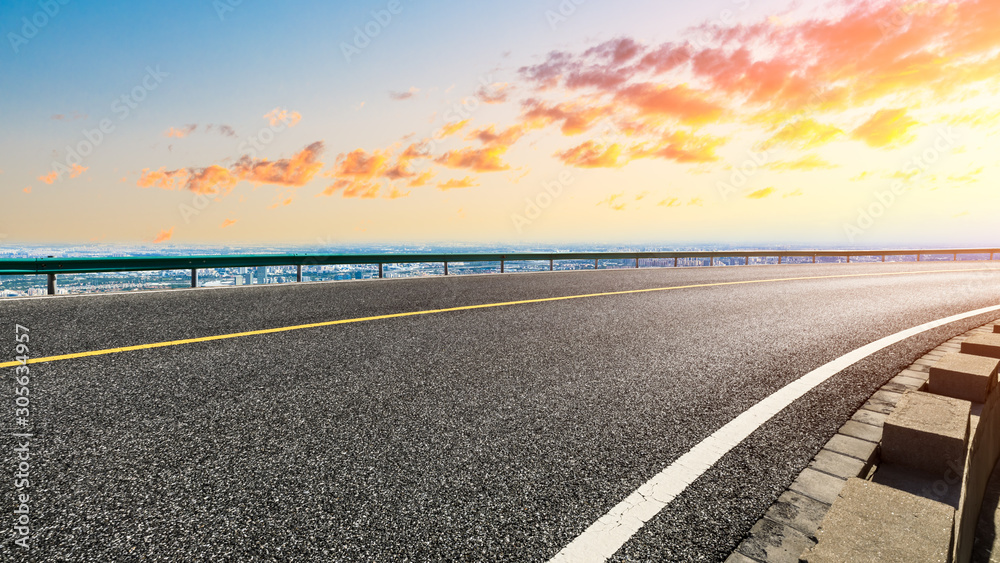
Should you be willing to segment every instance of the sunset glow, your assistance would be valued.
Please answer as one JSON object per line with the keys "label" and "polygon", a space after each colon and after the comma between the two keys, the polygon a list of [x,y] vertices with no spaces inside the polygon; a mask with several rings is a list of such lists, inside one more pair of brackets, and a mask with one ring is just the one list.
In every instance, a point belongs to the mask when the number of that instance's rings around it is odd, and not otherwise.
{"label": "sunset glow", "polygon": [[7,2],[0,11],[8,44],[0,58],[5,69],[0,187],[8,242],[113,240],[158,242],[475,241],[522,243],[549,241],[796,243],[839,246],[986,245],[995,243],[1000,115],[1000,1],[947,2],[840,1],[799,3],[728,0],[715,3],[647,2],[513,3],[489,8],[436,3],[366,2],[353,7],[303,2],[275,5],[185,2],[183,9],[122,5],[110,16],[70,2],[39,26],[31,22],[37,3]]}

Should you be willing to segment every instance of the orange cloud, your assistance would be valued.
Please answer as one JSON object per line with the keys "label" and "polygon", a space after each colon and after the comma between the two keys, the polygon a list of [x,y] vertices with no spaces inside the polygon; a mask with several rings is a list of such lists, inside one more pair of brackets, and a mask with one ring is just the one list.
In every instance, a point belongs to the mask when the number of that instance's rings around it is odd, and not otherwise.
{"label": "orange cloud", "polygon": [[669,87],[658,84],[643,83],[627,87],[617,92],[616,100],[637,108],[642,116],[658,116],[674,118],[685,124],[692,125],[702,125],[719,120],[723,112],[722,106],[708,100],[706,93],[693,90],[684,85]]}
{"label": "orange cloud", "polygon": [[156,187],[167,190],[172,190],[179,189],[187,181],[189,174],[187,170],[183,169],[169,171],[161,167],[159,170],[153,171],[147,168],[142,170],[137,185],[143,188]]}
{"label": "orange cloud", "polygon": [[522,125],[515,125],[507,128],[498,133],[495,130],[495,125],[489,125],[488,127],[470,132],[465,138],[467,140],[477,140],[485,145],[489,145],[497,147],[510,147],[526,134],[527,130],[526,126]]}
{"label": "orange cloud", "polygon": [[231,219],[227,219],[221,224],[220,229],[224,229],[238,222],[238,220]]}
{"label": "orange cloud", "polygon": [[439,182],[437,185],[440,190],[444,190],[465,188],[479,186],[472,177],[466,176],[461,179],[450,179],[445,182]]}
{"label": "orange cloud", "polygon": [[277,107],[272,110],[263,116],[263,118],[268,120],[270,126],[274,127],[283,124],[293,128],[301,119],[301,114],[297,112]]}
{"label": "orange cloud", "polygon": [[24,193],[29,194],[32,192],[32,187],[30,186],[28,186],[23,189],[23,191]]}
{"label": "orange cloud", "polygon": [[726,139],[717,136],[707,135],[698,136],[684,131],[674,131],[663,135],[657,140],[649,145],[641,144],[633,148],[630,155],[631,159],[652,157],[670,160],[680,163],[703,163],[717,161],[719,158],[715,152],[717,148],[725,143]]}
{"label": "orange cloud", "polygon": [[493,172],[511,169],[510,165],[504,162],[501,158],[508,148],[500,146],[488,146],[481,148],[466,148],[448,151],[434,161],[452,169],[467,169],[477,172]]}
{"label": "orange cloud", "polygon": [[334,183],[327,187],[321,195],[331,195],[341,190],[343,197],[377,198],[383,186],[388,187],[390,192],[384,197],[394,199],[407,196],[409,192],[402,192],[394,182],[405,181],[407,187],[412,188],[426,185],[434,176],[433,170],[418,172],[411,169],[410,164],[414,160],[431,158],[427,148],[427,141],[411,144],[393,159],[393,148],[381,151],[376,150],[371,153],[361,149],[339,155],[334,169],[323,175],[335,179]]}
{"label": "orange cloud", "polygon": [[170,127],[163,135],[169,138],[183,138],[187,136],[193,132],[197,126],[196,124],[190,124],[186,125],[180,129],[175,129],[174,127]]}
{"label": "orange cloud", "polygon": [[407,186],[413,188],[420,187],[426,185],[435,175],[434,170],[427,170],[407,182]]}
{"label": "orange cloud", "polygon": [[69,174],[70,178],[75,178],[79,176],[90,168],[88,167],[83,167],[78,164],[73,164],[70,166],[70,170]]}
{"label": "orange cloud", "polygon": [[796,160],[788,161],[778,161],[765,164],[766,168],[776,171],[804,171],[820,169],[832,169],[837,167],[814,154],[810,154]]}
{"label": "orange cloud", "polygon": [[625,165],[629,160],[621,159],[622,147],[616,143],[605,146],[592,141],[587,141],[577,146],[554,155],[566,165],[582,168],[618,168]]}
{"label": "orange cloud", "polygon": [[774,135],[762,144],[762,148],[766,150],[778,146],[791,146],[805,149],[814,148],[829,143],[844,133],[840,128],[830,125],[819,123],[810,118],[804,118],[788,124],[783,127]]}
{"label": "orange cloud", "polygon": [[878,148],[907,144],[913,140],[914,136],[909,134],[909,130],[920,123],[907,115],[906,109],[893,109],[889,110],[880,110],[874,114],[864,123],[853,131],[850,135],[855,139],[863,141],[870,146]]}
{"label": "orange cloud", "polygon": [[539,128],[547,126],[553,123],[562,122],[561,129],[563,134],[569,136],[581,134],[589,129],[600,119],[612,114],[612,108],[605,106],[595,106],[579,103],[564,103],[552,105],[538,99],[529,99],[522,103],[522,119],[529,128]]}
{"label": "orange cloud", "polygon": [[240,179],[228,169],[216,165],[212,165],[205,168],[199,169],[188,169],[186,188],[193,192],[206,195],[221,195],[228,194]]}
{"label": "orange cloud", "polygon": [[58,180],[58,173],[55,171],[53,171],[48,174],[44,176],[40,176],[36,179],[50,185],[54,183],[57,178]]}
{"label": "orange cloud", "polygon": [[299,187],[310,181],[323,165],[318,159],[323,151],[323,142],[319,141],[308,146],[291,158],[272,161],[265,159],[253,159],[245,155],[230,168],[214,165],[203,168],[191,168],[172,170],[161,168],[154,171],[147,168],[142,170],[137,185],[143,188],[156,187],[167,190],[186,189],[193,192],[206,195],[228,195],[239,181],[247,181],[259,184],[272,184],[288,187]]}
{"label": "orange cloud", "polygon": [[233,174],[240,179],[260,184],[271,184],[300,187],[309,182],[324,165],[319,159],[324,150],[324,145],[322,141],[317,141],[309,145],[291,158],[272,161],[265,159],[252,159],[248,156],[244,156],[233,166]]}
{"label": "orange cloud", "polygon": [[459,132],[472,120],[469,119],[459,121],[445,124],[435,135],[435,137],[442,139],[450,136]]}
{"label": "orange cloud", "polygon": [[611,209],[615,211],[622,211],[626,208],[626,204],[624,202],[620,203],[616,202],[624,197],[624,192],[619,192],[611,195],[607,198],[597,203],[597,206],[607,205]]}
{"label": "orange cloud", "polygon": [[751,199],[762,199],[772,195],[775,191],[773,187],[769,187],[762,189],[758,190],[746,195],[746,198]]}
{"label": "orange cloud", "polygon": [[155,244],[161,243],[169,240],[172,238],[174,230],[174,226],[169,229],[165,230],[161,230],[159,234],[156,235],[152,241]]}

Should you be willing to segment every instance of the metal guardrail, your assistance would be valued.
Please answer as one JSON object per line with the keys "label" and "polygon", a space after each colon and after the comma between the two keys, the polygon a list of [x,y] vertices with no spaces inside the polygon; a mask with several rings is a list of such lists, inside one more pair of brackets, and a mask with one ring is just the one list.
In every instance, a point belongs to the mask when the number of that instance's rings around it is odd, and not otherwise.
{"label": "metal guardrail", "polygon": [[751,257],[777,257],[780,265],[787,258],[810,258],[814,264],[820,257],[844,257],[849,264],[852,257],[880,257],[884,263],[887,256],[915,256],[918,262],[925,256],[950,255],[957,261],[960,255],[989,255],[991,261],[1000,248],[965,248],[952,249],[869,250],[721,251],[512,253],[431,254],[427,253],[403,254],[303,254],[281,255],[243,255],[86,258],[45,258],[0,260],[0,275],[48,275],[48,294],[55,294],[56,274],[140,271],[191,270],[192,287],[197,287],[197,273],[199,269],[275,266],[297,266],[297,281],[302,281],[302,267],[308,266],[378,264],[378,277],[383,278],[383,264],[444,263],[444,274],[448,276],[448,264],[458,262],[499,262],[501,273],[505,272],[505,263],[513,261],[548,261],[550,271],[554,269],[554,261],[571,260],[594,260],[595,269],[599,267],[599,260],[616,259],[634,260],[637,269],[641,259],[673,259],[675,268],[681,258],[708,259],[711,266],[719,258],[743,258],[748,266]]}

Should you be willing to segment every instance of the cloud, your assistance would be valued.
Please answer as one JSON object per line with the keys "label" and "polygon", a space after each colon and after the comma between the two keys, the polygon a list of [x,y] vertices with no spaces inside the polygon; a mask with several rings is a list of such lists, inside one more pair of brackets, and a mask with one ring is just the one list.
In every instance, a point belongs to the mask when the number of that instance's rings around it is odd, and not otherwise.
{"label": "cloud", "polygon": [[435,176],[435,172],[432,170],[426,170],[418,175],[407,182],[407,187],[414,188],[423,186],[429,183],[431,179]]}
{"label": "cloud", "polygon": [[768,169],[776,171],[805,171],[821,169],[832,169],[837,167],[814,154],[809,154],[798,159],[790,161],[780,161],[770,162],[764,165]]}
{"label": "cloud", "polygon": [[626,207],[626,203],[618,203],[617,201],[625,196],[624,192],[619,192],[611,195],[607,198],[597,203],[597,206],[607,205],[611,209],[615,211],[623,211]]}
{"label": "cloud", "polygon": [[390,91],[389,95],[391,99],[396,100],[406,100],[414,97],[421,89],[415,87],[411,87],[406,91],[402,92],[396,91]]}
{"label": "cloud", "polygon": [[238,222],[238,220],[230,219],[225,219],[221,225],[220,224],[220,229],[224,229]]}
{"label": "cloud", "polygon": [[445,124],[435,135],[436,138],[442,139],[455,134],[462,130],[471,120],[469,119],[458,121]]}
{"label": "cloud", "polygon": [[493,84],[481,86],[476,92],[476,95],[479,100],[488,104],[498,104],[506,102],[510,94],[513,89],[509,83],[491,83]]}
{"label": "cloud", "polygon": [[660,201],[656,206],[671,207],[679,207],[682,205],[678,198],[667,198]]}
{"label": "cloud", "polygon": [[268,121],[270,126],[275,127],[281,124],[287,125],[289,127],[294,127],[301,119],[301,114],[297,112],[278,107],[276,107],[262,117]]}
{"label": "cloud", "polygon": [[726,142],[725,138],[709,135],[696,135],[683,131],[673,131],[663,135],[653,143],[636,145],[631,151],[630,159],[654,157],[670,160],[680,163],[701,163],[714,162],[720,159],[714,151]]}
{"label": "cloud", "polygon": [[247,155],[242,157],[230,168],[214,165],[202,168],[189,168],[173,170],[162,168],[154,171],[147,168],[142,170],[137,185],[143,188],[156,187],[167,190],[177,190],[184,189],[204,195],[227,195],[239,181],[247,181],[257,184],[271,184],[286,187],[300,187],[311,180],[324,164],[318,160],[324,149],[323,142],[319,141],[309,145],[291,158],[272,161],[265,159],[254,159]]}
{"label": "cloud", "polygon": [[845,133],[840,128],[830,125],[820,123],[810,118],[802,118],[784,126],[774,135],[760,145],[764,151],[779,146],[790,146],[805,149],[814,148],[829,143]]}
{"label": "cloud", "polygon": [[245,155],[233,166],[233,174],[241,180],[245,180],[255,183],[300,187],[309,182],[322,168],[324,163],[318,160],[324,150],[324,144],[321,140],[309,145],[291,158],[272,161],[265,159],[253,159]]}
{"label": "cloud", "polygon": [[471,131],[465,138],[465,140],[476,140],[487,146],[508,148],[514,144],[524,136],[527,132],[527,126],[522,124],[514,125],[502,130],[498,133],[495,125],[492,124],[484,128]]}
{"label": "cloud", "polygon": [[557,152],[555,156],[566,165],[582,168],[618,168],[625,165],[629,160],[621,158],[623,149],[619,144],[601,145],[593,141],[587,141],[581,144],[562,152]]}
{"label": "cloud", "polygon": [[70,178],[75,178],[79,176],[89,169],[89,167],[82,167],[81,165],[73,163],[70,167],[69,174]]}
{"label": "cloud", "polygon": [[332,195],[339,190],[345,198],[351,197],[372,198],[377,197],[381,186],[377,180],[387,171],[389,160],[391,155],[386,152],[376,151],[370,154],[362,149],[357,149],[351,152],[338,155],[334,170],[324,175],[336,178],[336,181],[324,190],[323,195]]}
{"label": "cloud", "polygon": [[28,186],[24,188],[23,191],[25,194],[29,194],[32,193],[32,187],[30,186]]}
{"label": "cloud", "polygon": [[889,147],[907,144],[916,138],[908,131],[919,123],[908,115],[906,109],[890,109],[888,110],[880,110],[871,116],[865,123],[853,130],[851,134],[852,138],[863,141],[870,146],[877,148]]}
{"label": "cloud", "polygon": [[172,138],[183,138],[191,134],[197,128],[197,124],[188,124],[179,129],[175,129],[174,127],[170,127],[164,134],[165,137]]}
{"label": "cloud", "polygon": [[227,137],[236,138],[237,134],[231,126],[223,124],[218,125],[210,124],[206,126],[206,132],[210,132],[216,127],[219,133],[219,134]]}
{"label": "cloud", "polygon": [[762,199],[767,197],[773,194],[775,190],[772,186],[767,188],[761,189],[753,192],[746,195],[746,198],[751,199]]}
{"label": "cloud", "polygon": [[51,171],[49,174],[42,176],[37,177],[38,180],[45,183],[50,185],[54,183],[57,178],[58,180],[58,173],[55,171]]}
{"label": "cloud", "polygon": [[801,189],[795,189],[794,191],[786,193],[782,195],[782,198],[786,198],[797,197],[804,195]]}
{"label": "cloud", "polygon": [[448,151],[433,161],[453,169],[467,169],[477,172],[491,172],[507,170],[511,168],[509,164],[505,163],[502,158],[507,149],[503,146],[488,146],[481,148],[466,148]]}
{"label": "cloud", "polygon": [[471,176],[466,176],[461,179],[450,179],[445,182],[440,182],[436,185],[440,190],[444,190],[464,188],[479,186]]}
{"label": "cloud", "polygon": [[427,148],[427,141],[409,144],[401,153],[393,156],[398,147],[370,152],[360,149],[338,155],[334,169],[325,173],[324,176],[334,178],[334,182],[320,194],[330,196],[339,191],[346,197],[374,198],[379,196],[383,187],[388,188],[388,194],[383,197],[394,199],[407,196],[409,192],[403,192],[396,183],[398,181],[410,189],[427,185],[436,174],[432,169],[419,172],[412,169],[411,161],[431,158]]}
{"label": "cloud", "polygon": [[626,87],[616,93],[616,100],[638,109],[641,116],[659,116],[673,118],[687,125],[702,125],[716,121],[722,116],[723,110],[721,105],[708,100],[705,93],[693,90],[685,85],[669,87],[660,84],[642,83]]}
{"label": "cloud", "polygon": [[174,231],[174,226],[168,229],[162,230],[153,238],[152,243],[157,244],[165,242],[171,239]]}
{"label": "cloud", "polygon": [[522,119],[529,128],[539,128],[547,126],[553,123],[561,123],[561,130],[563,134],[569,136],[578,135],[587,131],[600,119],[612,114],[612,108],[607,106],[596,106],[573,102],[550,104],[544,101],[536,99],[528,99],[522,103]]}

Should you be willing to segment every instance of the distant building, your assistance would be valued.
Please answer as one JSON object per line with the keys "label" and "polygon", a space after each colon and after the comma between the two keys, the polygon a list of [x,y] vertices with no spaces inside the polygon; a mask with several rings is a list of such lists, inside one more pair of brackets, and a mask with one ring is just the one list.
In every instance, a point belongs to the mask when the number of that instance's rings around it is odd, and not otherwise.
{"label": "distant building", "polygon": [[267,266],[262,266],[255,269],[256,281],[257,284],[266,284],[267,276]]}

